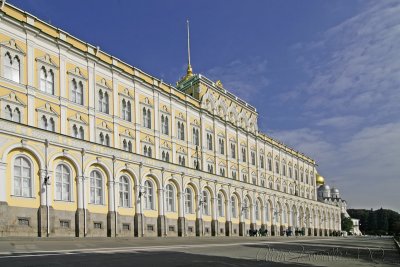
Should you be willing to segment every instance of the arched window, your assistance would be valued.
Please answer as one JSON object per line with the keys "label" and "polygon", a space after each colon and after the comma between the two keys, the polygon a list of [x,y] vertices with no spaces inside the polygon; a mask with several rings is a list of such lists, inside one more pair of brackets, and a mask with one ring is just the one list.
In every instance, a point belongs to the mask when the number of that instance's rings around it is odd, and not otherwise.
{"label": "arched window", "polygon": [[98,95],[99,100],[98,103],[98,109],[100,112],[107,113],[108,115],[109,111],[109,97],[107,92],[102,93],[104,92],[101,90],[99,90]]}
{"label": "arched window", "polygon": [[144,198],[144,208],[148,210],[150,210],[154,209],[154,192],[153,185],[150,181],[146,180],[144,186],[145,191]]}
{"label": "arched window", "polygon": [[15,122],[16,122],[20,123],[21,121],[21,113],[19,109],[20,108],[15,108],[13,114],[13,118],[11,119]]}
{"label": "arched window", "polygon": [[127,151],[128,148],[126,139],[124,139],[123,142],[123,150]]}
{"label": "arched window", "polygon": [[131,102],[129,101],[127,101],[127,106],[126,115],[126,119],[127,121],[131,121]]}
{"label": "arched window", "polygon": [[169,120],[167,116],[165,116],[164,125],[163,130],[164,128],[164,132],[163,133],[167,135],[169,134]]}
{"label": "arched window", "polygon": [[193,130],[192,133],[193,131],[192,135],[193,139],[193,143],[194,145],[198,145],[198,141],[197,143],[198,140],[196,132],[196,128],[191,129]]}
{"label": "arched window", "polygon": [[132,142],[130,141],[128,141],[128,151],[131,152],[132,152]]}
{"label": "arched window", "polygon": [[219,193],[217,197],[218,214],[219,217],[223,217],[224,215],[224,206],[222,194]]}
{"label": "arched window", "polygon": [[79,84],[75,79],[72,79],[71,84],[71,101],[78,104],[83,104],[83,84],[80,80]]}
{"label": "arched window", "polygon": [[190,188],[186,188],[185,191],[185,213],[188,214],[193,213],[193,199],[192,190]]}
{"label": "arched window", "polygon": [[83,140],[84,138],[84,130],[82,126],[80,126],[79,131],[79,133],[78,138],[79,138]]}
{"label": "arched window", "polygon": [[43,115],[41,118],[41,128],[43,129],[47,129],[48,125],[48,122],[46,116]]}
{"label": "arched window", "polygon": [[246,150],[243,146],[241,150],[242,154],[242,161],[245,162],[246,162]]}
{"label": "arched window", "polygon": [[32,197],[32,167],[30,162],[27,158],[20,156],[16,158],[15,157],[14,166],[14,178],[13,176],[14,182],[14,195],[17,196],[28,197]]}
{"label": "arched window", "polygon": [[108,134],[106,134],[105,137],[105,144],[106,146],[110,146],[110,138]]}
{"label": "arched window", "polygon": [[202,199],[203,203],[202,201],[203,207],[203,214],[206,215],[210,215],[209,212],[210,211],[209,204],[209,196],[207,191],[205,190],[202,195],[203,195],[203,201]]}
{"label": "arched window", "polygon": [[67,165],[63,164],[59,164],[56,169],[56,185],[55,183],[56,191],[56,200],[70,201],[71,199],[71,174],[70,170]]}
{"label": "arched window", "polygon": [[121,176],[119,180],[119,205],[122,207],[130,207],[130,192],[129,181],[128,177],[124,176]]}
{"label": "arched window", "polygon": [[91,172],[90,177],[90,203],[95,204],[103,204],[103,178],[100,172],[96,170],[95,170]]}
{"label": "arched window", "polygon": [[41,91],[51,94],[54,94],[54,74],[52,70],[47,71],[44,66],[40,69],[40,84],[39,86]]}
{"label": "arched window", "polygon": [[40,70],[40,90],[44,92],[46,92],[46,78],[47,74],[45,69],[43,66]]}
{"label": "arched window", "polygon": [[20,61],[18,56],[15,56],[12,60],[10,53],[7,52],[4,57],[4,76],[5,78],[13,81],[19,83],[20,81]]}
{"label": "arched window", "polygon": [[220,154],[222,154],[223,156],[224,152],[224,140],[220,138],[219,141],[219,150]]}
{"label": "arched window", "polygon": [[237,218],[237,206],[236,199],[233,195],[231,198],[231,215],[233,218]]}
{"label": "arched window", "polygon": [[279,162],[277,161],[275,161],[275,171],[278,175],[279,173]]}
{"label": "arched window", "polygon": [[166,211],[169,212],[174,212],[175,210],[175,196],[174,187],[170,184],[169,183],[166,187]]}
{"label": "arched window", "polygon": [[267,161],[268,163],[268,170],[271,171],[272,171],[272,158],[268,157]]}
{"label": "arched window", "polygon": [[147,128],[148,128],[147,123],[147,111],[145,107],[143,107],[143,112],[142,110],[143,114],[142,113],[143,121],[143,126]]}
{"label": "arched window", "polygon": [[[208,150],[212,150],[213,149],[212,142],[212,135],[209,133],[207,133],[207,144]],[[197,133],[196,136],[197,138]]]}
{"label": "arched window", "polygon": [[165,159],[165,161],[169,162],[169,152],[166,152]]}
{"label": "arched window", "polygon": [[13,118],[12,110],[10,106],[8,104],[5,108],[4,115],[5,113],[4,118],[8,120],[12,120]]}
{"label": "arched window", "polygon": [[78,129],[76,125],[73,125],[72,129],[73,135],[73,137],[78,138]]}
{"label": "arched window", "polygon": [[105,134],[101,133],[100,132],[99,137],[100,144],[104,145],[104,135]]}
{"label": "arched window", "polygon": [[4,57],[4,64],[3,62],[4,68],[4,78],[12,80],[12,62],[11,55],[7,52]]}
{"label": "arched window", "polygon": [[122,102],[122,119],[127,121],[131,121],[131,105],[130,101],[125,101],[125,99],[123,99]]}
{"label": "arched window", "polygon": [[149,108],[147,111],[147,128],[151,129],[151,111]]}
{"label": "arched window", "polygon": [[48,126],[48,130],[53,131],[54,133],[55,129],[55,122],[53,118],[50,118]]}

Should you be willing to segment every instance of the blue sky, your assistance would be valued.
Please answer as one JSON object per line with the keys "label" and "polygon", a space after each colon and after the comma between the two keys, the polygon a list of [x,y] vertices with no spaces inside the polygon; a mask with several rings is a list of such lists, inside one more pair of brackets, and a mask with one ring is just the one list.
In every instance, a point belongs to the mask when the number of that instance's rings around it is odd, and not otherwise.
{"label": "blue sky", "polygon": [[186,72],[186,18],[190,19],[193,70],[215,80],[220,79],[226,88],[256,107],[259,113],[259,125],[261,130],[316,159],[319,172],[326,177],[327,183],[340,188],[342,196],[354,208],[390,208],[400,211],[400,1],[358,1],[354,0],[336,1],[297,1],[293,0],[273,1],[181,1],[131,1],[125,0],[103,1],[87,0],[83,1],[11,0],[9,2],[64,30],[153,75],[173,84]]}

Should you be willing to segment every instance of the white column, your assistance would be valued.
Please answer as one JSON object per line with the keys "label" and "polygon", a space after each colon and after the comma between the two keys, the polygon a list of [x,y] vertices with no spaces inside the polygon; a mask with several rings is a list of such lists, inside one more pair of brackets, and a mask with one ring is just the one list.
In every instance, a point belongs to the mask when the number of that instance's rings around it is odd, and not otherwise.
{"label": "white column", "polygon": [[120,147],[119,136],[119,131],[120,105],[120,101],[118,93],[118,77],[113,70],[112,75],[112,82],[113,98],[111,102],[113,106],[113,113],[111,114],[113,118],[113,133],[114,145],[115,149]]}
{"label": "white column", "polygon": [[160,136],[159,117],[160,119],[159,112],[159,93],[155,91],[153,99],[154,101],[154,123],[155,141],[155,157],[156,159],[160,159]]}
{"label": "white column", "polygon": [[40,181],[39,179],[40,187],[40,202],[41,206],[45,206],[46,204],[46,196],[47,192],[46,187],[44,182],[46,177],[47,173],[45,169],[41,169],[40,172]]}
{"label": "white column", "polygon": [[165,215],[164,208],[164,190],[163,188],[159,188],[158,191],[158,204],[159,214],[160,216],[164,216]]}
{"label": "white column", "polygon": [[204,148],[206,137],[206,116],[205,114],[201,112],[200,114],[201,122],[201,132],[200,136],[201,140],[200,139],[199,153],[201,153],[201,164],[200,169],[204,171],[208,170],[207,169],[205,147]]}
{"label": "white column", "polygon": [[137,154],[141,154],[140,143],[140,124],[141,122],[140,117],[141,113],[140,109],[139,94],[138,90],[135,85],[134,95],[135,99],[134,98],[135,104],[135,119],[134,123],[135,127],[135,133],[136,151],[135,151]]}
{"label": "white column", "polygon": [[88,62],[88,90],[89,118],[89,135],[91,143],[96,141],[96,133],[95,106],[96,102],[95,85],[95,63],[91,62]]}
{"label": "white column", "polygon": [[[7,163],[1,162],[0,163],[0,202],[6,202],[6,171]],[[12,177],[11,178],[12,180]]]}
{"label": "white column", "polygon": [[184,217],[184,200],[185,194],[183,192],[179,192],[178,195],[178,202],[179,200],[178,207],[178,217]]}
{"label": "white column", "polygon": [[175,163],[176,163],[176,128],[175,113],[175,109],[172,108],[172,104],[171,106],[171,130],[172,148],[172,155],[170,162]]}
{"label": "white column", "polygon": [[114,188],[115,182],[112,180],[108,182],[108,210],[112,212],[113,210],[114,212],[114,200],[115,186]]}
{"label": "white column", "polygon": [[34,42],[31,40],[29,40],[34,38],[35,37],[31,37],[30,32],[28,32],[27,37],[27,72],[28,82],[27,80],[28,87],[35,87],[34,80],[35,73],[34,66],[34,60],[35,62],[34,53]]}
{"label": "white column", "polygon": [[84,207],[84,203],[83,205],[84,199],[83,200],[84,186],[84,180],[85,180],[84,176],[78,176],[77,178],[76,176],[77,182],[77,199],[78,209],[83,209]]}

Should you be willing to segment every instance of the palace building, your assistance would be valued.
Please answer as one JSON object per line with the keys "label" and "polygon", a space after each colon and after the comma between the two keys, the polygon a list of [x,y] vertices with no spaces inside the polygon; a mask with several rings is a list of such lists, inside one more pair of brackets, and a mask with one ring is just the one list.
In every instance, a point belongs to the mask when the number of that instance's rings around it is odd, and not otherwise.
{"label": "palace building", "polygon": [[193,73],[189,63],[186,75],[174,86],[168,84],[43,21],[7,3],[2,5],[0,16],[0,236],[104,236],[245,236],[249,229],[267,229],[269,235],[282,235],[286,229],[301,230],[312,236],[325,236],[341,230],[340,218],[341,207],[330,201],[318,201],[316,162],[311,158],[260,132],[257,125],[258,114],[255,108],[231,93],[219,82],[214,82],[202,75]]}

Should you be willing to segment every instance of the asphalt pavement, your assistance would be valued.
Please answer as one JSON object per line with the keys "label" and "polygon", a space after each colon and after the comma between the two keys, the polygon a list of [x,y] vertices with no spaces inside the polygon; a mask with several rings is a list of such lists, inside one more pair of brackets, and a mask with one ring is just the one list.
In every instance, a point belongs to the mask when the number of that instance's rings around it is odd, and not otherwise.
{"label": "asphalt pavement", "polygon": [[172,238],[167,238],[26,238],[0,238],[0,267],[7,266],[86,266],[228,266],[347,266],[351,267],[364,266],[400,266],[400,252],[394,247],[394,242],[391,238],[365,237],[276,237],[236,237]]}

